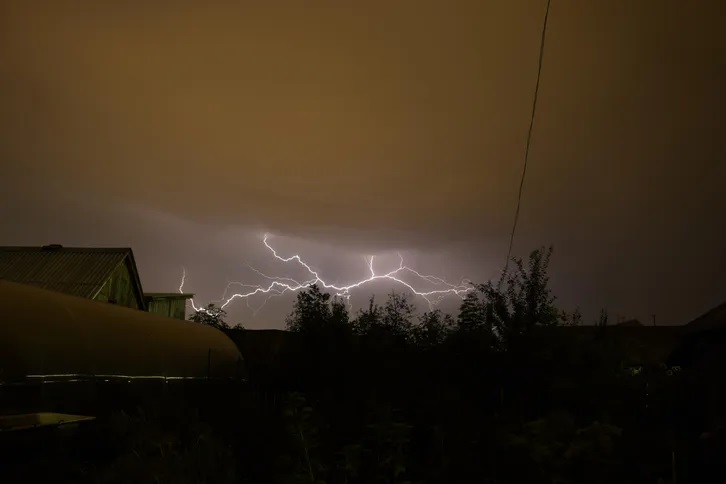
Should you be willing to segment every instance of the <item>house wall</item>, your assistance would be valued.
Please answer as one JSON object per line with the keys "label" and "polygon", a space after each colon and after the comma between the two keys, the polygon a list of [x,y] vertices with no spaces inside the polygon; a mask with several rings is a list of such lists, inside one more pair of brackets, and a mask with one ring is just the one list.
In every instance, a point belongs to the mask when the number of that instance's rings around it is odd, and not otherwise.
{"label": "house wall", "polygon": [[133,281],[127,264],[123,263],[117,267],[99,292],[93,299],[104,302],[112,302],[118,305],[135,309],[139,309],[138,301],[134,289]]}
{"label": "house wall", "polygon": [[147,300],[148,310],[149,312],[176,319],[185,320],[186,318],[186,298],[159,298],[157,299],[153,299]]}

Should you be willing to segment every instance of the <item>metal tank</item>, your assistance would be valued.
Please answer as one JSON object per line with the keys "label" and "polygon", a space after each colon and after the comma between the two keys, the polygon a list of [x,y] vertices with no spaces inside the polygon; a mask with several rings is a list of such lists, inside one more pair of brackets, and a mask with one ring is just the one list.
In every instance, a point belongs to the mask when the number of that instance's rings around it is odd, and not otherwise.
{"label": "metal tank", "polygon": [[103,378],[108,379],[199,379],[236,378],[241,376],[242,356],[234,342],[219,330],[199,323],[173,319],[137,310],[0,280],[0,384],[37,378],[42,380]]}

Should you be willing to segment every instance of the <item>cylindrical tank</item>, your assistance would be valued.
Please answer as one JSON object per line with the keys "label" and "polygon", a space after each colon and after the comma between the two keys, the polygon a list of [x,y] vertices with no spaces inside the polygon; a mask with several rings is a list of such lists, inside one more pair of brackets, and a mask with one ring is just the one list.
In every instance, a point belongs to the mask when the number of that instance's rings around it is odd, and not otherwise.
{"label": "cylindrical tank", "polygon": [[137,310],[49,291],[25,285],[0,280],[0,382],[35,377],[91,376],[128,377],[203,378],[236,377],[241,366],[242,356],[234,343],[222,332],[209,326],[193,322],[177,320]]}

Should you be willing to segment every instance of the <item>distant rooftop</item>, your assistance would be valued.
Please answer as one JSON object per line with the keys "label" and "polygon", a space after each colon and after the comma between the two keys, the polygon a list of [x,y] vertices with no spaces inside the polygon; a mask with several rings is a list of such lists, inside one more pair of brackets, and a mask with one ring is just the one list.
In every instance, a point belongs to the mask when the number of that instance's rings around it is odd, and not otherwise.
{"label": "distant rooftop", "polygon": [[91,298],[95,297],[116,268],[127,260],[138,288],[141,288],[131,248],[96,248],[64,247],[58,244],[39,247],[0,247],[0,279],[21,283],[80,297]]}
{"label": "distant rooftop", "polygon": [[624,327],[642,327],[643,325],[639,320],[635,319],[629,319],[631,320],[626,320],[615,324],[615,326]]}
{"label": "distant rooftop", "polygon": [[687,328],[690,330],[701,330],[722,329],[726,328],[726,303],[723,303],[708,311],[687,324]]}

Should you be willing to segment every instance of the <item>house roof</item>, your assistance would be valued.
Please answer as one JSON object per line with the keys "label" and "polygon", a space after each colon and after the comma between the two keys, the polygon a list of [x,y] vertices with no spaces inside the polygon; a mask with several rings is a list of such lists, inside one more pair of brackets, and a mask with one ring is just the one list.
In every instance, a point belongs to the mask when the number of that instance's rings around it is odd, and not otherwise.
{"label": "house roof", "polygon": [[550,328],[538,328],[537,337],[550,337],[555,338],[554,343],[569,346],[581,346],[597,339],[604,341],[610,341],[623,350],[625,355],[632,361],[655,363],[664,362],[678,345],[683,333],[684,326],[609,325],[605,327],[600,327],[592,325],[566,326]]}
{"label": "house roof", "polygon": [[122,263],[126,263],[134,283],[137,299],[142,308],[144,304],[143,293],[132,250],[128,248],[91,248],[63,247],[59,245],[38,247],[0,247],[0,279],[26,284],[62,293],[91,299],[95,297],[116,268]]}
{"label": "house roof", "polygon": [[726,329],[726,302],[713,308],[695,319],[686,325],[686,328],[691,331],[698,331],[720,329]]}

